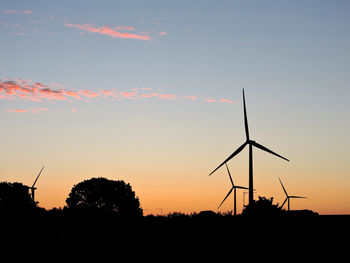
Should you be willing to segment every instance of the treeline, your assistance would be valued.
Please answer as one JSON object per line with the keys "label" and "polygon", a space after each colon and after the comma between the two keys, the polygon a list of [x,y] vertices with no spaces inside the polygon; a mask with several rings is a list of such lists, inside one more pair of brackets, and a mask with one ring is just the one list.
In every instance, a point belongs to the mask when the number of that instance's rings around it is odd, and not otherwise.
{"label": "treeline", "polygon": [[[230,213],[217,213],[210,211],[195,212],[190,214],[172,213],[160,216],[150,215],[144,216],[138,199],[130,185],[122,181],[111,181],[104,178],[94,178],[75,185],[67,198],[67,205],[63,208],[56,208],[48,210],[41,208],[33,200],[8,192],[13,185],[9,183],[0,183],[0,216],[1,236],[3,252],[8,247],[19,249],[34,247],[35,251],[40,250],[51,252],[55,257],[64,256],[65,260],[73,255],[80,259],[91,259],[91,257],[121,259],[121,262],[150,259],[164,262],[188,261],[232,259],[232,254],[241,253],[247,256],[263,255],[272,251],[284,249],[288,246],[299,253],[307,253],[310,246],[332,246],[341,237],[349,234],[349,217],[334,217],[320,216],[309,210],[288,212],[275,205],[272,198],[260,197],[252,206],[245,209],[242,215],[234,216]],[[20,193],[26,197],[26,192],[21,189]],[[16,184],[15,188],[22,188]]]}

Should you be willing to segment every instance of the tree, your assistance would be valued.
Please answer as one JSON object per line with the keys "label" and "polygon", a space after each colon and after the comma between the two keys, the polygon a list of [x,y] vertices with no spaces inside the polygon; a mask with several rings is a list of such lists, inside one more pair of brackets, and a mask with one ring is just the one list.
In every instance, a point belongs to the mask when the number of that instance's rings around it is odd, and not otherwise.
{"label": "tree", "polygon": [[257,200],[245,207],[242,213],[244,215],[266,216],[272,216],[281,215],[282,213],[282,209],[277,205],[279,204],[273,204],[273,198],[267,199],[269,198],[259,196],[259,200]]}
{"label": "tree", "polygon": [[36,207],[36,203],[33,202],[29,193],[29,190],[27,186],[26,186],[21,183],[16,182],[12,183],[6,182],[0,182],[0,207],[3,208],[19,210],[24,209]]}
{"label": "tree", "polygon": [[121,180],[115,181],[100,177],[98,178],[94,178],[81,182],[76,185],[74,185],[66,201],[68,208],[83,208],[108,212],[111,212],[123,217],[135,217],[142,216],[143,212],[138,198],[130,185]]}

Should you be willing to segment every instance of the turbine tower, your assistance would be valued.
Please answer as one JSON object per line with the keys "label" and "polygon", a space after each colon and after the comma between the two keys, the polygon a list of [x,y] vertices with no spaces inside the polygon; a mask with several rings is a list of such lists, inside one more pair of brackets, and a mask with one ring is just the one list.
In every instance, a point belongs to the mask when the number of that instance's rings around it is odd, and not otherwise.
{"label": "turbine tower", "polygon": [[286,194],[286,198],[281,206],[282,209],[283,207],[286,202],[287,200],[288,202],[288,211],[290,211],[290,199],[293,198],[306,198],[308,197],[296,196],[289,196],[286,191],[286,190],[283,185],[281,180],[279,177],[279,180],[283,189],[285,194]]}
{"label": "turbine tower", "polygon": [[236,189],[248,189],[247,187],[237,186],[235,186],[232,178],[228,167],[227,164],[228,163],[224,163],[226,164],[227,171],[232,185],[232,187],[224,199],[221,203],[218,208],[219,209],[224,202],[232,192],[234,189],[234,215],[238,214],[236,212]]}
{"label": "turbine tower", "polygon": [[235,151],[223,162],[214,170],[209,174],[209,176],[219,169],[221,166],[225,164],[244,149],[246,145],[249,145],[249,204],[252,204],[254,200],[253,193],[253,146],[269,153],[279,157],[287,161],[290,161],[280,155],[250,139],[249,134],[247,115],[246,108],[245,99],[244,88],[243,91],[243,95],[244,117],[245,129],[246,137],[246,141]]}
{"label": "turbine tower", "polygon": [[32,186],[27,188],[31,189],[31,191],[32,201],[35,202],[35,190],[38,189],[34,187],[36,183],[44,168],[44,166],[43,166],[40,171],[35,180]]}

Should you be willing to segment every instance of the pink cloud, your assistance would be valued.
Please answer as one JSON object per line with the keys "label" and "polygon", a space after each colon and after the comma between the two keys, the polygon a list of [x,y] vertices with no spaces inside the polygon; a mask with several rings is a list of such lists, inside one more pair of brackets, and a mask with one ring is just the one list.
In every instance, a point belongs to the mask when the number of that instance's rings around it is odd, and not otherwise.
{"label": "pink cloud", "polygon": [[24,14],[32,14],[32,11],[28,10],[21,12]]}
{"label": "pink cloud", "polygon": [[5,111],[10,112],[22,113],[29,112],[27,110],[19,109],[5,109]]}
{"label": "pink cloud", "polygon": [[31,99],[29,100],[36,102],[42,102],[42,100],[38,98],[32,96],[28,98]]}
{"label": "pink cloud", "polygon": [[[195,100],[198,98],[195,96],[187,96],[187,99],[191,100]],[[185,97],[186,97],[186,96],[185,95]]]}
{"label": "pink cloud", "polygon": [[159,96],[159,93],[151,92],[153,93],[145,94],[141,94],[140,97],[143,98],[148,98],[155,97]]}
{"label": "pink cloud", "polygon": [[137,92],[122,92],[119,94],[125,98],[134,99],[137,94]]}
{"label": "pink cloud", "polygon": [[122,30],[133,31],[136,29],[134,27],[130,26],[119,26],[112,28],[115,30]]}
{"label": "pink cloud", "polygon": [[51,86],[58,86],[62,88],[58,89],[51,88],[39,82],[32,84],[28,84],[28,82],[23,80],[16,79],[16,81],[11,80],[1,81],[0,79],[0,98],[13,99],[17,97],[20,98],[26,98],[33,101],[40,102],[44,99],[47,100],[60,100],[62,101],[67,100],[67,97],[73,98],[77,100],[82,100],[82,97],[91,98],[99,97],[103,93],[105,98],[108,92],[109,96],[118,97],[111,91],[103,91],[99,93],[91,91],[87,89],[78,91],[74,91],[63,89],[61,84],[51,83]]}
{"label": "pink cloud", "polygon": [[42,107],[40,108],[30,108],[30,110],[20,109],[4,109],[4,111],[18,113],[25,113],[29,112],[38,114],[42,111],[48,111],[48,109],[46,108],[42,108]]}
{"label": "pink cloud", "polygon": [[147,94],[143,94],[139,96],[143,98],[148,98],[153,97],[151,95]]}
{"label": "pink cloud", "polygon": [[[192,95],[193,96],[188,96],[176,94],[166,94],[158,88],[159,92],[151,92],[152,88],[132,88],[127,91],[123,91],[121,92],[115,89],[109,90],[105,89],[97,91],[92,91],[88,89],[80,90],[76,91],[65,89],[62,84],[52,83],[48,86],[39,82],[33,82],[32,80],[10,79],[0,80],[0,100],[5,99],[10,101],[15,100],[20,100],[36,102],[53,101],[53,100],[62,101],[69,103],[73,103],[75,100],[88,103],[94,100],[110,99],[113,102],[116,98],[137,99],[156,99],[181,101],[185,100],[190,101],[195,101],[199,98],[209,103],[236,103],[236,101],[223,98],[224,99],[219,99],[200,97]],[[43,108],[34,108],[28,111],[36,113],[43,111]],[[269,106],[280,106],[279,102],[271,104]]]}
{"label": "pink cloud", "polygon": [[58,83],[53,83],[55,82],[49,84],[52,86],[62,87],[62,84]]}
{"label": "pink cloud", "polygon": [[[70,27],[77,28],[91,33],[95,33],[105,35],[107,35],[114,38],[135,39],[140,40],[148,40],[152,39],[148,36],[138,34],[124,33],[117,31],[116,30],[117,27],[113,28],[113,29],[108,26],[104,26],[99,28],[91,24],[70,24],[66,23],[65,26]],[[123,27],[123,29],[130,30],[135,28],[131,27]]]}
{"label": "pink cloud", "polygon": [[38,87],[46,88],[46,86],[38,82],[37,81],[34,85]]}
{"label": "pink cloud", "polygon": [[86,90],[79,91],[78,94],[82,95],[88,98],[92,98],[100,96],[99,95],[99,93],[93,92],[89,90],[85,89]]}
{"label": "pink cloud", "polygon": [[165,94],[160,94],[159,97],[161,99],[169,100],[173,100],[176,99],[177,95]]}
{"label": "pink cloud", "polygon": [[159,35],[162,36],[167,35],[167,32],[160,32]]}
{"label": "pink cloud", "polygon": [[68,96],[71,97],[72,97],[79,100],[82,98],[78,95],[78,93],[74,91],[69,91],[63,90],[63,94]]}
{"label": "pink cloud", "polygon": [[6,99],[12,99],[15,97],[23,98],[27,98],[33,101],[41,101],[41,99],[54,100],[64,100],[66,99],[64,95],[62,90],[55,90],[50,88],[45,85],[38,82],[30,85],[25,81],[21,80],[21,81],[17,80],[15,81],[11,80],[1,81],[0,79],[0,88],[1,86],[0,92],[6,95]]}
{"label": "pink cloud", "polygon": [[119,96],[115,95],[113,91],[105,90],[100,91],[101,95],[102,93],[103,98],[105,98],[109,96],[113,97],[117,97]]}
{"label": "pink cloud", "polygon": [[62,91],[58,90],[53,90],[47,87],[39,90],[40,95],[39,93],[38,97],[40,97],[45,98],[49,100],[66,100],[66,98],[63,93]]}
{"label": "pink cloud", "polygon": [[223,99],[219,100],[222,102],[231,103],[236,103],[236,101],[225,99]]}

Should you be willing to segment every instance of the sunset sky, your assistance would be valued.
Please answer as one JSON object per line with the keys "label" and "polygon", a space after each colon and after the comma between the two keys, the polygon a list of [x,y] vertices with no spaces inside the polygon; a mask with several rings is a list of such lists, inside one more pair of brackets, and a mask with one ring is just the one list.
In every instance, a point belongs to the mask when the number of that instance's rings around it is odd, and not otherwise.
{"label": "sunset sky", "polygon": [[[235,1],[34,1],[1,0],[0,5],[0,43],[1,47],[0,80],[0,133],[1,151],[0,180],[31,185],[43,165],[46,167],[37,183],[36,199],[42,208],[63,207],[73,185],[95,176],[129,182],[139,198],[145,214],[156,214],[174,212],[188,213],[209,210],[225,212],[234,208],[232,195],[218,211],[217,208],[231,187],[225,166],[209,177],[208,174],[245,141],[242,96],[242,88],[245,90],[250,135],[252,139],[289,159],[290,163],[254,148],[254,186],[257,196],[274,197],[274,202],[281,204],[286,198],[278,180],[280,176],[289,195],[307,195],[307,199],[291,200],[291,209],[311,209],[322,214],[350,214],[350,164],[349,160],[350,138],[350,1],[283,1],[279,0]],[[248,148],[228,163],[235,184],[248,187]],[[243,192],[238,190],[238,213],[242,210]]]}

